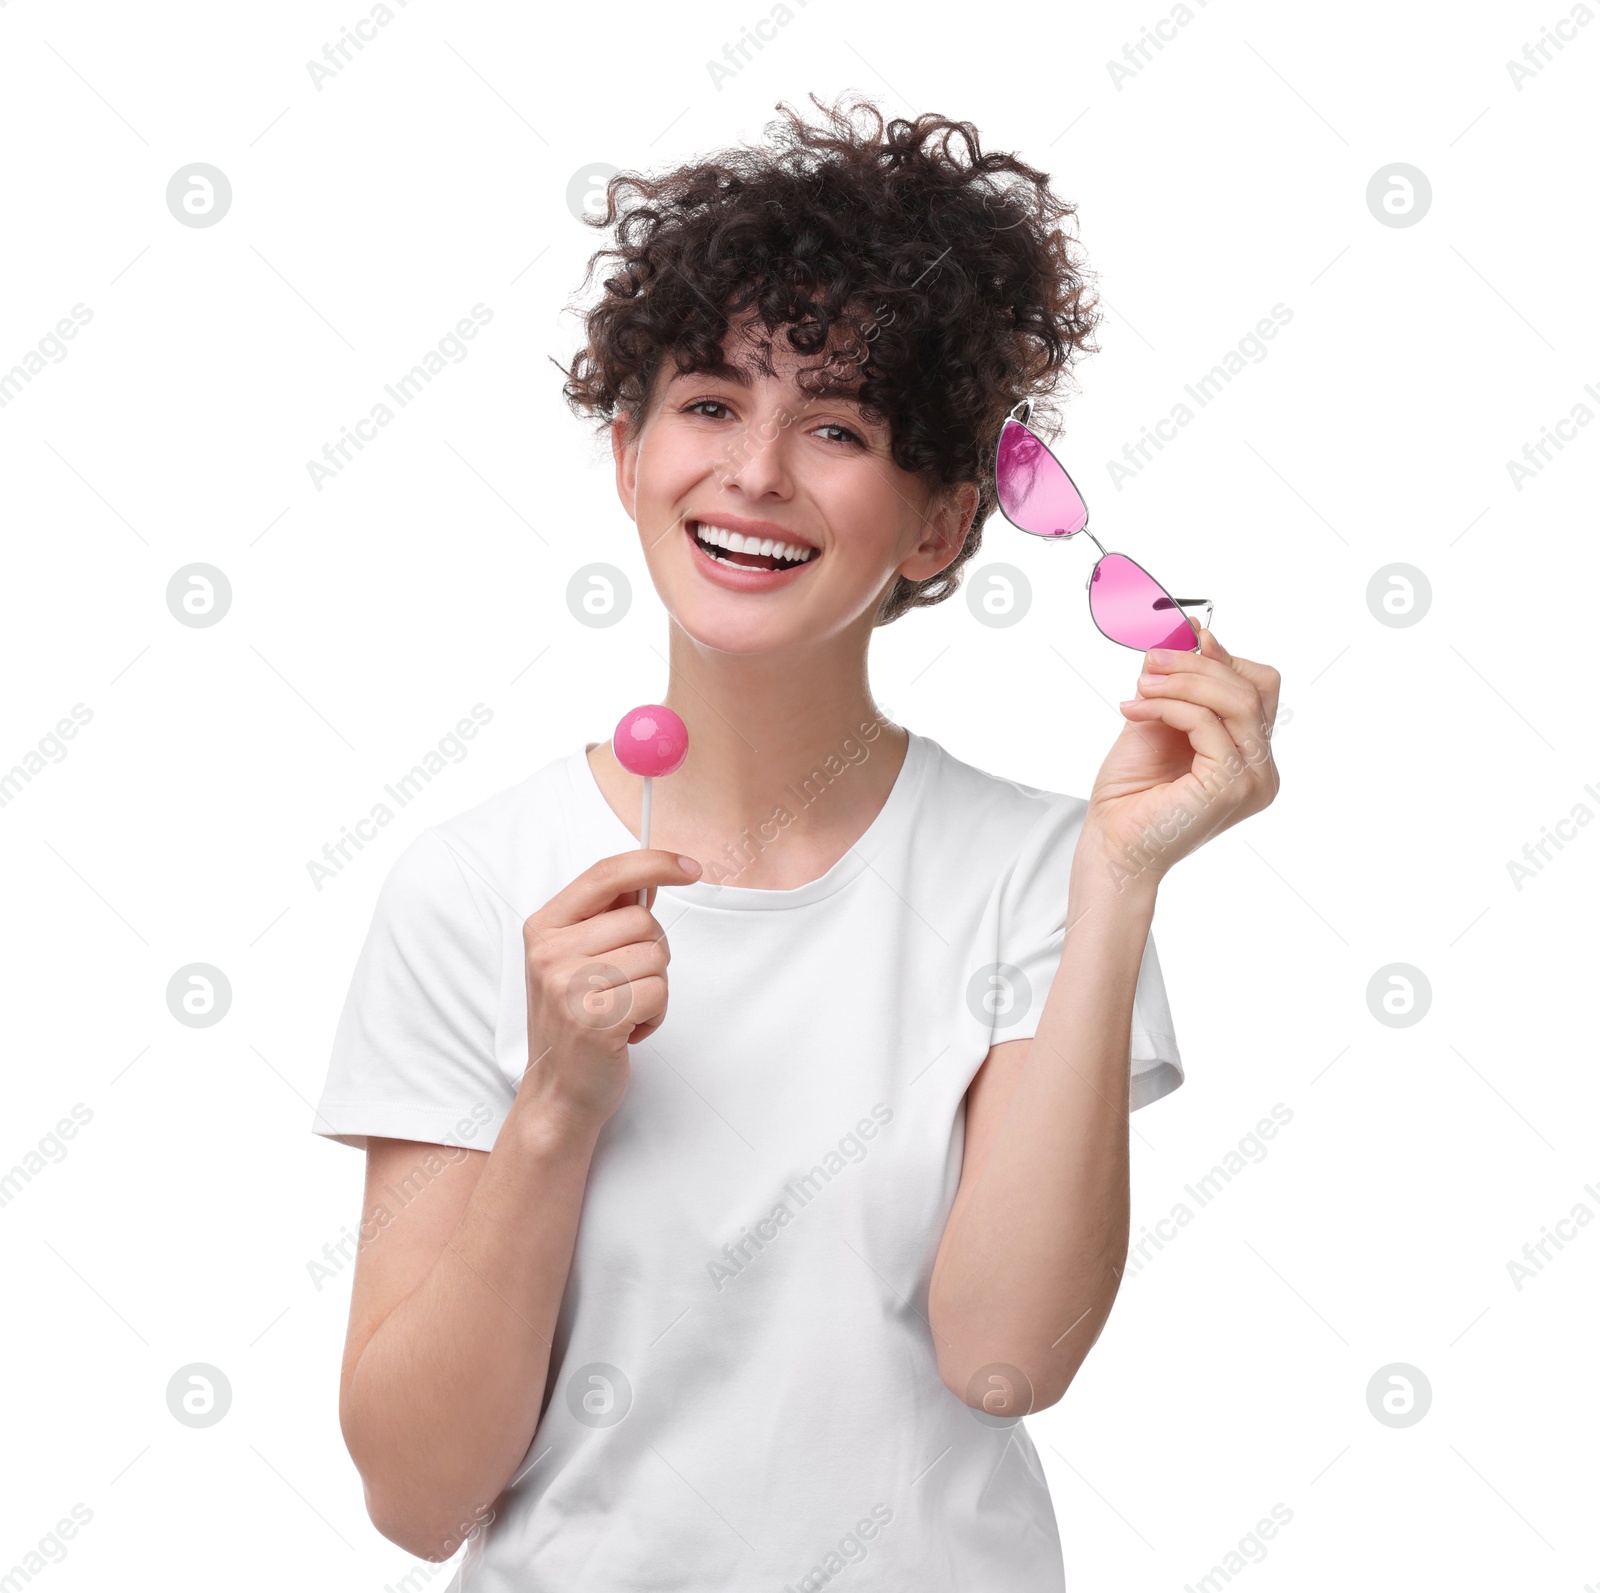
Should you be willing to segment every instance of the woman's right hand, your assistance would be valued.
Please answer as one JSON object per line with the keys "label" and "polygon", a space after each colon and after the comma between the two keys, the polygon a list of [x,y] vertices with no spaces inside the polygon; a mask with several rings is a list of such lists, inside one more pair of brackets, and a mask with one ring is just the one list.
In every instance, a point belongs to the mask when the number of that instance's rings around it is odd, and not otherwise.
{"label": "woman's right hand", "polygon": [[685,883],[699,877],[699,865],[686,871],[675,852],[641,848],[599,860],[525,920],[523,928],[528,1016],[529,1065],[517,1093],[560,1115],[594,1123],[604,1123],[621,1104],[629,1076],[628,1045],[649,1037],[662,1023],[667,1005],[666,969],[671,956],[664,932],[648,907],[638,905],[640,889]]}

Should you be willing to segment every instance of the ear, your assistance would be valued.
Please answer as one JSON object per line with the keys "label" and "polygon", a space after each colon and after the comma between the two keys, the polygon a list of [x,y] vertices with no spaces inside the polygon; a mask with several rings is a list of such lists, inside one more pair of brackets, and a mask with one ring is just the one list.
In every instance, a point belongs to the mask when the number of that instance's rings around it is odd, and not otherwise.
{"label": "ear", "polygon": [[968,482],[939,494],[930,500],[928,516],[924,523],[924,534],[913,558],[902,564],[899,571],[910,579],[923,580],[935,575],[955,559],[964,544],[979,502],[979,490],[976,484]]}
{"label": "ear", "polygon": [[627,418],[621,412],[611,421],[610,429],[616,472],[616,482],[619,498],[630,519],[636,519],[635,507],[637,467],[637,439],[627,440]]}

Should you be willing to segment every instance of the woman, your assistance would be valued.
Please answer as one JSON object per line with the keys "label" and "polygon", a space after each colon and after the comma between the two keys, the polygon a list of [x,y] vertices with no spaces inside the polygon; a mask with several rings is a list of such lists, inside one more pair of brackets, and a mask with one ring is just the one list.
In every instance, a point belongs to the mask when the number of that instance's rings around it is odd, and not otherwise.
{"label": "woman", "polygon": [[860,105],[810,126],[789,110],[771,145],[729,152],[657,179],[613,179],[606,225],[632,194],[566,395],[610,428],[618,489],[671,622],[667,702],[690,728],[688,760],[656,787],[651,849],[638,849],[640,787],[600,740],[416,838],[390,871],[343,1011],[316,1131],[367,1150],[367,1189],[341,1389],[340,1420],[379,1531],[430,1560],[468,1544],[462,1590],[817,1589],[848,1570],[847,1588],[1040,1592],[1064,1585],[1052,1505],[1021,1415],[1059,1400],[1109,1315],[1128,1239],[1128,1113],[1181,1083],[1181,1066],[1149,931],[1159,879],[1178,857],[1272,799],[1277,674],[1220,648],[1150,655],[1088,802],[986,774],[882,715],[865,668],[873,628],[950,595],[993,507],[995,439],[1008,412],[1051,389],[1088,341],[1094,319],[1048,178],[940,116],[889,123]]}

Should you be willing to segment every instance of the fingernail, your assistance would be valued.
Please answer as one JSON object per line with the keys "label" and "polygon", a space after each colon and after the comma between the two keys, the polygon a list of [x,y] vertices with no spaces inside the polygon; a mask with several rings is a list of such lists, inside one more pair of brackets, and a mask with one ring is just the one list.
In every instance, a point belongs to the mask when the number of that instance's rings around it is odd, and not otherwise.
{"label": "fingernail", "polygon": [[1147,665],[1158,668],[1174,661],[1176,654],[1172,650],[1164,649],[1154,649],[1147,652],[1146,657]]}
{"label": "fingernail", "polygon": [[677,859],[683,871],[688,874],[696,874],[700,871],[701,865],[695,858],[679,855]]}
{"label": "fingernail", "polygon": [[1143,699],[1136,698],[1126,700],[1119,704],[1120,707],[1125,709],[1138,703]]}

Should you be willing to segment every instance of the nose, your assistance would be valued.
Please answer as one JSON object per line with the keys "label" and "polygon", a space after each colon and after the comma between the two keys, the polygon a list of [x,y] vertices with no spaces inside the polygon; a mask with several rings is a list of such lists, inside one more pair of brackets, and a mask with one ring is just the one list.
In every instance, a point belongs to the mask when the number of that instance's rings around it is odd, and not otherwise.
{"label": "nose", "polygon": [[779,405],[752,413],[734,440],[727,459],[718,473],[722,487],[736,487],[744,496],[754,499],[771,496],[783,499],[793,494],[788,447],[793,415]]}

